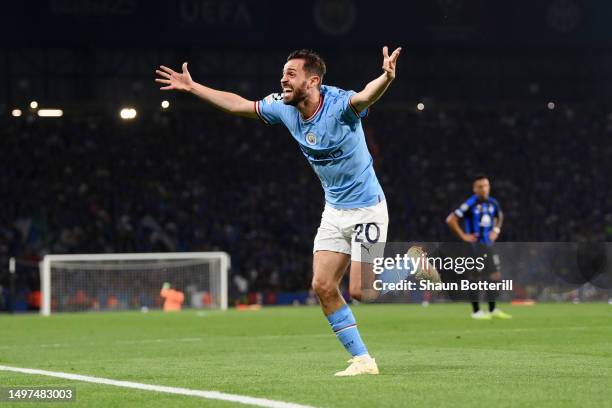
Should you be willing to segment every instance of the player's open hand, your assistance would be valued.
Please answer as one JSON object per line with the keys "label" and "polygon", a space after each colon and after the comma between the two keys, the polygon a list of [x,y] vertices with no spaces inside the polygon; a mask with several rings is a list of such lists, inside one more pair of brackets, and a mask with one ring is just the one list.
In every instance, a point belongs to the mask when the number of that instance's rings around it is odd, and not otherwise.
{"label": "player's open hand", "polygon": [[473,234],[464,234],[464,236],[462,238],[463,241],[466,242],[470,243],[474,243],[478,241],[478,239],[475,234],[471,233]]}
{"label": "player's open hand", "polygon": [[187,67],[187,61],[182,66],[182,72],[180,73],[173,70],[163,65],[155,71],[160,78],[156,78],[155,81],[165,85],[160,88],[162,90],[176,90],[189,92],[192,88],[193,82]]}
{"label": "player's open hand", "polygon": [[386,74],[388,79],[393,80],[395,76],[396,63],[401,51],[401,47],[396,48],[389,57],[388,51],[388,47],[384,46],[382,50],[384,59],[383,58],[383,63],[382,68]]}

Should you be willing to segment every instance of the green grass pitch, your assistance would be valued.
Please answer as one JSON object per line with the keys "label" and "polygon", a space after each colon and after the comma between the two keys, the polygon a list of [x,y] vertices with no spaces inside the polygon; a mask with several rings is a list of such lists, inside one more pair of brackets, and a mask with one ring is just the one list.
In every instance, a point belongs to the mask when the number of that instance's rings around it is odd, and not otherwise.
{"label": "green grass pitch", "polygon": [[[265,308],[255,312],[203,312],[187,311],[175,314],[130,312],[110,313],[58,314],[47,318],[32,316],[0,316],[0,365],[43,369],[152,384],[231,393],[324,407],[597,407],[612,406],[612,305],[599,304],[539,304],[532,307],[501,306],[515,316],[511,321],[475,321],[469,318],[470,307],[466,304],[433,305],[426,308],[415,305],[363,305],[353,307],[364,341],[379,364],[382,375],[335,379],[333,373],[346,367],[347,354],[335,338],[318,307]],[[88,407],[138,406],[155,407],[216,407],[245,406],[233,403],[114,387],[39,376],[0,371],[0,386],[74,386],[78,401],[43,406]],[[0,403],[4,406],[33,407],[32,403]]]}

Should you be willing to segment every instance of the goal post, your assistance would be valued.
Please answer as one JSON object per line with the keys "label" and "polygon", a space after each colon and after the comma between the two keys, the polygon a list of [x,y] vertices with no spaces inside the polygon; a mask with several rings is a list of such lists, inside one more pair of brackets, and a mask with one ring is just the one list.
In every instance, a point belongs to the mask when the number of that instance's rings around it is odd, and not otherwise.
{"label": "goal post", "polygon": [[166,281],[185,294],[184,307],[228,309],[228,274],[231,263],[229,255],[224,252],[185,252],[183,253],[150,253],[46,255],[40,263],[41,314],[47,316],[53,312],[103,310],[147,310],[161,307],[160,289]]}

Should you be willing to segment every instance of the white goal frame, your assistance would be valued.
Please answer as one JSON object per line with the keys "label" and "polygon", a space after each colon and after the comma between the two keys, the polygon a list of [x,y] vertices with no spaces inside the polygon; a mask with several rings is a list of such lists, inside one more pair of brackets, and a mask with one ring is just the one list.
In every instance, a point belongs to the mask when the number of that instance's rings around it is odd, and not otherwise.
{"label": "white goal frame", "polygon": [[39,265],[40,271],[41,305],[40,314],[48,317],[51,313],[51,265],[52,261],[60,262],[65,261],[111,261],[115,260],[122,261],[155,260],[186,260],[201,259],[208,260],[215,259],[220,260],[220,295],[221,293],[220,306],[221,310],[227,310],[228,306],[228,275],[231,264],[231,257],[225,252],[218,251],[214,252],[186,252],[180,253],[176,252],[166,253],[161,252],[155,253],[132,253],[110,254],[67,254],[45,255]]}

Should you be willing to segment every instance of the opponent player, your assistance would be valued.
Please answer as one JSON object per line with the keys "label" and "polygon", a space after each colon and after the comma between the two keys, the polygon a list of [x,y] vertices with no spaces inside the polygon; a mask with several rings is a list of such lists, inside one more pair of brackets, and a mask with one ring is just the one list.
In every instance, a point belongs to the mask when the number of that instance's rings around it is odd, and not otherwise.
{"label": "opponent player", "polygon": [[303,49],[290,53],[284,66],[280,82],[282,94],[274,93],[259,101],[250,101],[238,95],[213,89],[193,81],[184,62],[180,73],[162,65],[155,73],[160,77],[155,80],[164,85],[160,90],[179,90],[194,94],[213,106],[229,113],[251,118],[258,118],[267,124],[282,124],[286,126],[322,183],[326,202],[319,229],[314,241],[313,274],[312,286],[320,301],[321,307],[337,337],[352,357],[348,368],[335,376],[348,376],[380,373],[361,338],[352,311],[344,301],[339,288],[343,276],[349,268],[349,290],[352,298],[363,300],[366,294],[362,287],[362,263],[365,270],[372,270],[367,259],[361,260],[362,247],[365,253],[376,243],[385,241],[388,227],[388,216],[385,196],[373,169],[372,158],[367,148],[361,121],[367,114],[368,108],[381,97],[395,78],[396,64],[402,48],[397,48],[390,56],[386,45],[383,50],[382,74],[370,82],[360,92],[348,91],[322,84],[327,67],[321,57],[313,51]]}
{"label": "opponent player", "polygon": [[[477,175],[473,180],[473,195],[466,200],[463,204],[447,217],[446,221],[450,229],[464,242],[481,244],[475,246],[478,256],[486,254],[485,268],[483,272],[492,281],[500,281],[501,277],[499,255],[493,251],[493,246],[501,231],[503,220],[503,214],[497,200],[490,196],[490,183],[488,177],[484,175]],[[479,299],[479,293],[474,293],[472,300],[473,311],[472,318],[480,320],[488,320],[494,317],[502,319],[510,319],[510,315],[496,308],[496,293],[488,290],[487,297],[489,304],[489,314],[480,310]],[[459,219],[465,219],[465,231],[459,224]]]}

